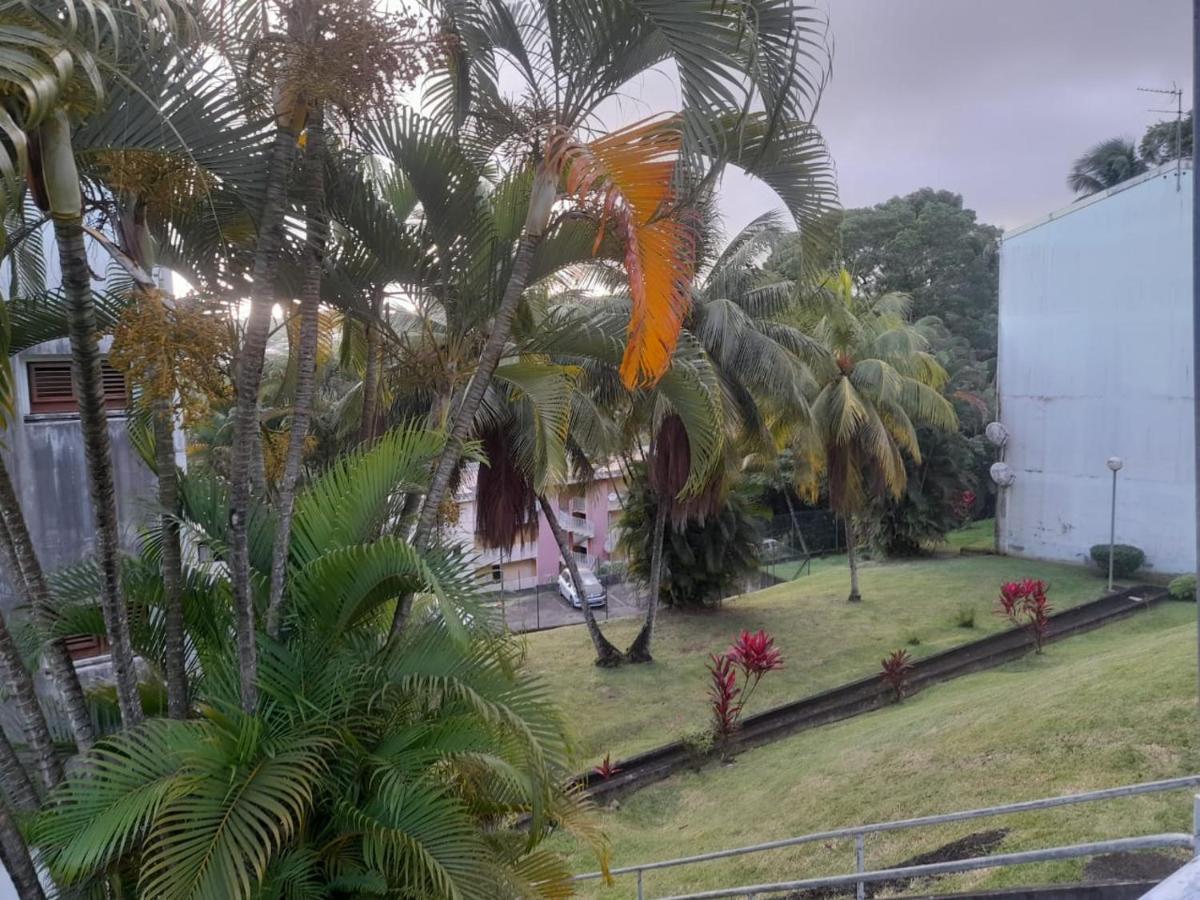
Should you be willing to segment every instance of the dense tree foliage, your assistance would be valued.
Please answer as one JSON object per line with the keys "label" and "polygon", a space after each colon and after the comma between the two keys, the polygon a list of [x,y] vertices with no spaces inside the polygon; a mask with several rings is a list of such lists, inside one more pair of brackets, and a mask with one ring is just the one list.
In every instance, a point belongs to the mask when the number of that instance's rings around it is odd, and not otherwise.
{"label": "dense tree foliage", "polygon": [[[762,540],[763,510],[756,505],[746,488],[739,486],[718,499],[714,508],[702,517],[691,517],[681,523],[667,525],[663,540],[658,599],[663,605],[676,608],[711,607],[732,594],[740,592],[748,576],[757,571]],[[653,526],[659,503],[658,495],[648,487],[644,466],[634,466],[632,479],[620,522],[623,549],[627,552],[631,574],[649,582],[654,557]]]}

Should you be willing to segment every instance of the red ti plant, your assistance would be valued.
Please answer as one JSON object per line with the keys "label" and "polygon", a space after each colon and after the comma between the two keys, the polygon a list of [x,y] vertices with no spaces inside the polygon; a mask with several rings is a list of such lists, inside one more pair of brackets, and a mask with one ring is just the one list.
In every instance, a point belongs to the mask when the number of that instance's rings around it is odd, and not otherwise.
{"label": "red ti plant", "polygon": [[972,491],[968,489],[958,494],[953,504],[954,515],[961,521],[966,521],[970,516],[977,498],[976,494]]}
{"label": "red ti plant", "polygon": [[[719,738],[727,738],[737,729],[742,712],[764,675],[783,666],[782,653],[775,647],[773,638],[764,631],[753,633],[743,631],[725,653],[712,656],[708,669],[710,673],[709,699],[713,715],[714,733]],[[742,675],[742,685],[738,684],[738,672]]]}
{"label": "red ti plant", "polygon": [[737,674],[732,659],[726,654],[712,654],[708,669],[710,676],[709,699],[712,712],[714,734],[719,738],[727,738],[736,730],[743,706],[740,700],[741,690],[736,684]]}
{"label": "red ti plant", "polygon": [[606,780],[623,770],[611,762],[611,752],[607,752],[600,764],[594,767],[593,771],[601,778]]}
{"label": "red ti plant", "polygon": [[1047,587],[1044,581],[1033,579],[1023,579],[1002,584],[998,601],[998,613],[1006,618],[1016,627],[1027,629],[1033,638],[1036,652],[1041,654],[1049,628],[1049,616],[1053,609],[1047,598]]}
{"label": "red ti plant", "polygon": [[893,652],[881,661],[881,677],[892,689],[897,702],[903,699],[905,689],[909,675],[913,667],[913,662],[907,650],[901,649]]}

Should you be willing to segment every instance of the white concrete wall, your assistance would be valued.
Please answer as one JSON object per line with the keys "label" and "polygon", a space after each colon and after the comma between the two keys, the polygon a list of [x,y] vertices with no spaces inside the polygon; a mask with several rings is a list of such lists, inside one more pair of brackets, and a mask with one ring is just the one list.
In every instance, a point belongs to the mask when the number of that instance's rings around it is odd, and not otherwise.
{"label": "white concrete wall", "polygon": [[1191,171],[1184,169],[1178,191],[1173,167],[1149,174],[1006,236],[1001,249],[999,359],[1000,418],[1011,433],[1005,457],[1017,476],[1000,511],[1001,548],[1015,555],[1070,561],[1084,560],[1091,545],[1108,541],[1111,475],[1104,462],[1113,455],[1125,458],[1117,490],[1117,541],[1143,547],[1150,568],[1168,573],[1189,570],[1195,566],[1191,340]]}

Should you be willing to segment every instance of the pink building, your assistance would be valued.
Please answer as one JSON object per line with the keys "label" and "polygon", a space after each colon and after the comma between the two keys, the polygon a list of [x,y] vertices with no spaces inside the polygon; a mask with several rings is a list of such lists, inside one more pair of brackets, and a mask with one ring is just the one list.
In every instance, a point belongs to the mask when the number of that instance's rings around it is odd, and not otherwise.
{"label": "pink building", "polygon": [[[547,497],[557,512],[559,524],[566,531],[579,564],[594,569],[603,561],[613,558],[619,536],[617,524],[620,517],[625,490],[624,478],[618,466],[614,464],[598,468],[592,481],[567,484]],[[464,478],[457,498],[459,506],[458,539],[470,546],[475,546],[481,571],[488,574],[497,589],[515,590],[553,583],[561,570],[561,555],[553,534],[539,507],[536,526],[525,529],[525,535],[510,551],[482,548],[476,541],[474,471]]]}

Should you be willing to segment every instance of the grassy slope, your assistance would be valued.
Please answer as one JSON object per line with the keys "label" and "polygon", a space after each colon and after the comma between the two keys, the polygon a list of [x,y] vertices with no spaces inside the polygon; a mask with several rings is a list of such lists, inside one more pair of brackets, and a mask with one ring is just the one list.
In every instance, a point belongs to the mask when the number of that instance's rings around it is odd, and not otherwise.
{"label": "grassy slope", "polygon": [[[970,640],[1005,627],[992,611],[1000,582],[1016,577],[1046,578],[1054,605],[1060,609],[1099,596],[1104,585],[1094,574],[1078,568],[993,557],[967,557],[863,566],[862,581],[864,604],[846,604],[847,578],[843,560],[816,561],[812,575],[728,602],[719,612],[683,613],[662,612],[651,665],[602,670],[593,667],[590,642],[581,626],[528,635],[528,667],[548,680],[576,735],[582,763],[596,762],[610,750],[614,759],[661,744],[707,724],[705,667],[710,653],[722,651],[741,629],[768,629],[785,655],[785,669],[763,680],[751,705],[754,712],[878,671],[879,660],[893,649],[906,646],[916,658]],[[640,622],[626,620],[605,625],[606,634],[622,647],[632,640]],[[975,612],[975,628],[967,629],[954,625],[958,608],[967,606]]]}
{"label": "grassy slope", "polygon": [[[895,819],[1200,772],[1200,740],[1195,711],[1195,606],[1168,603],[1122,623],[1048,647],[1046,654],[931,688],[894,707],[790,738],[741,755],[733,765],[684,774],[628,797],[618,810],[602,811],[603,825],[613,840],[615,865],[673,857],[865,822]],[[1011,828],[1002,852],[1141,833],[1190,830],[1191,802],[1186,791],[868,838],[868,865],[888,865],[976,830]],[[656,874],[647,884],[649,895],[848,871],[853,861],[852,845],[844,843],[780,851]],[[938,883],[939,891],[1078,878],[1082,862],[1067,862],[966,874]],[[629,896],[629,881],[622,891],[601,891],[597,896]],[[582,854],[576,861],[581,872],[595,866]]]}
{"label": "grassy slope", "polygon": [[947,534],[945,543],[951,550],[958,551],[965,548],[973,550],[990,550],[994,548],[995,540],[995,519],[985,519],[976,521],[965,527]]}

